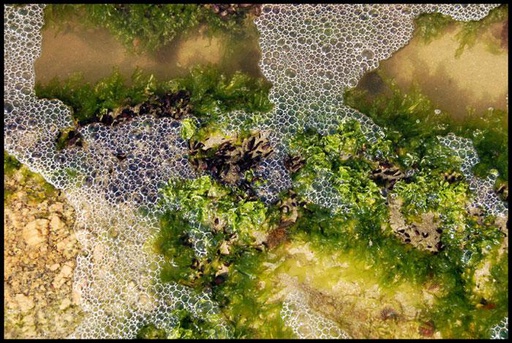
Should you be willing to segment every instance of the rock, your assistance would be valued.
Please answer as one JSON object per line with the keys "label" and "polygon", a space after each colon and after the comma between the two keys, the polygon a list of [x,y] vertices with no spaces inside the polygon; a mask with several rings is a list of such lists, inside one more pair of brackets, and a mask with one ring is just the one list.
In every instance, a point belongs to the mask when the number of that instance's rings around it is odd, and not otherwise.
{"label": "rock", "polygon": [[47,234],[49,221],[46,219],[37,219],[30,222],[24,227],[22,235],[27,245],[32,246],[37,246],[45,241],[45,234]]}
{"label": "rock", "polygon": [[71,265],[65,264],[62,268],[60,273],[64,278],[68,278],[72,275],[73,271],[73,269]]}
{"label": "rock", "polygon": [[16,300],[21,311],[22,312],[27,312],[33,308],[34,308],[34,303],[32,299],[32,298],[29,297],[24,295],[25,294],[16,294],[15,296],[15,300]]}
{"label": "rock", "polygon": [[47,268],[50,269],[52,271],[53,271],[57,270],[60,266],[60,264],[58,263],[56,263],[52,265]]}
{"label": "rock", "polygon": [[69,279],[73,272],[73,269],[71,265],[65,264],[62,268],[58,275],[57,274],[52,283],[55,288],[56,289],[60,289],[61,286]]}
{"label": "rock", "polygon": [[64,204],[60,202],[56,202],[49,206],[49,211],[52,212],[57,212],[62,214],[64,211]]}
{"label": "rock", "polygon": [[57,214],[52,214],[50,217],[50,227],[52,231],[53,232],[57,232],[62,229],[65,225],[64,223]]}

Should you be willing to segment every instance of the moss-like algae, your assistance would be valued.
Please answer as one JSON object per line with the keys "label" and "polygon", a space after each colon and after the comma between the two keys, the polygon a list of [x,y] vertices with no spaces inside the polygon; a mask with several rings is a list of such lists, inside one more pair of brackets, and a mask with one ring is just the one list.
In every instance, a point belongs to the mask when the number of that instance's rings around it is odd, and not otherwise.
{"label": "moss-like algae", "polygon": [[192,67],[190,73],[183,77],[170,80],[159,80],[152,74],[146,74],[140,68],[135,69],[129,82],[123,78],[118,69],[114,69],[112,74],[94,84],[84,82],[82,74],[76,74],[65,80],[56,78],[46,85],[40,83],[36,84],[35,90],[38,97],[51,99],[56,98],[61,100],[73,109],[72,114],[76,122],[87,122],[94,118],[98,118],[120,106],[133,106],[146,100],[152,94],[162,95],[168,92],[189,91],[193,107],[193,114],[202,119],[206,124],[219,118],[219,114],[237,110],[243,110],[249,113],[267,112],[273,107],[268,98],[270,84],[264,79],[250,76],[246,73],[238,72],[228,76],[212,65]]}
{"label": "moss-like algae", "polygon": [[440,161],[438,157],[449,155],[449,149],[436,144],[436,136],[452,132],[459,136],[471,139],[480,158],[480,162],[473,168],[477,176],[486,176],[491,169],[497,169],[503,181],[508,179],[508,117],[505,111],[498,109],[490,109],[482,113],[471,112],[463,122],[454,119],[447,113],[436,113],[435,108],[430,100],[423,94],[417,84],[413,84],[407,92],[402,91],[393,80],[385,80],[390,93],[383,93],[374,98],[370,98],[367,91],[357,88],[353,88],[346,91],[344,97],[347,105],[357,109],[372,118],[376,124],[386,130],[386,135],[392,142],[399,156],[398,162],[404,166],[411,166],[423,161],[429,163],[432,169],[446,169],[451,165],[458,165],[455,159]]}
{"label": "moss-like algae", "polygon": [[[168,209],[162,217],[160,232],[156,241],[157,252],[164,255],[168,262],[164,267],[161,277],[164,282],[178,282],[198,290],[211,289],[213,299],[219,304],[221,312],[234,332],[233,336],[250,338],[259,337],[286,337],[285,333],[291,334],[282,324],[282,320],[279,315],[280,305],[275,303],[267,303],[266,298],[271,296],[272,289],[268,279],[266,288],[261,286],[261,282],[265,280],[263,263],[266,258],[252,234],[258,231],[267,231],[277,220],[277,209],[267,208],[260,201],[243,200],[244,196],[217,183],[208,176],[204,176],[195,180],[170,184],[164,192]],[[201,231],[203,236],[193,236],[194,231]]]}
{"label": "moss-like algae", "polygon": [[235,15],[226,17],[222,19],[209,8],[202,4],[84,4],[50,4],[45,10],[45,21],[50,25],[60,28],[64,27],[65,23],[77,18],[87,27],[103,27],[107,29],[118,39],[123,43],[128,50],[136,53],[145,52],[155,52],[179,36],[203,25],[208,25],[207,33],[211,35],[221,33],[243,39],[248,31],[248,27],[253,24],[248,13],[239,10]]}
{"label": "moss-like algae", "polygon": [[[491,10],[487,16],[481,20],[475,21],[476,20],[461,22],[456,21],[449,16],[438,13],[423,13],[414,19],[415,27],[414,36],[419,38],[426,44],[427,44],[443,35],[449,27],[460,26],[460,30],[456,35],[459,45],[455,52],[455,57],[460,57],[466,48],[470,48],[475,45],[477,39],[493,25],[508,20],[508,4],[503,4]],[[497,51],[500,49],[490,46],[490,51]]]}

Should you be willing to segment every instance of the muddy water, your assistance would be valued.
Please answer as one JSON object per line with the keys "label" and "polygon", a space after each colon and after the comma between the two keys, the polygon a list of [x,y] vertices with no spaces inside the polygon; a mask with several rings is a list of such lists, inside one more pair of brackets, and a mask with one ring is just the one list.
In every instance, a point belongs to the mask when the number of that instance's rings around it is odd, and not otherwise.
{"label": "muddy water", "polygon": [[113,36],[105,29],[87,29],[77,23],[72,23],[59,30],[49,27],[43,28],[42,55],[35,61],[36,82],[46,83],[55,77],[64,79],[77,72],[83,73],[85,81],[93,83],[111,74],[115,66],[128,81],[137,66],[149,73],[153,73],[162,80],[185,75],[191,67],[197,64],[214,64],[227,73],[240,70],[259,77],[259,69],[257,64],[260,56],[257,38],[249,39],[245,42],[235,44],[235,49],[244,50],[246,55],[228,54],[229,49],[233,50],[233,44],[228,37],[221,35],[208,37],[203,29],[199,28],[195,31],[177,38],[159,51],[153,54],[148,53],[132,54]]}
{"label": "muddy water", "polygon": [[474,46],[465,49],[461,56],[456,59],[455,54],[459,44],[456,35],[460,30],[460,24],[451,25],[442,36],[427,44],[416,37],[405,47],[396,53],[388,60],[381,62],[380,69],[384,78],[390,77],[394,79],[402,90],[407,91],[413,82],[417,82],[425,95],[432,100],[436,107],[462,121],[467,114],[467,108],[474,108],[477,113],[482,113],[490,107],[507,110],[508,80],[508,50],[501,45],[501,29],[505,23],[498,23],[481,35]]}
{"label": "muddy water", "polygon": [[[58,31],[53,28],[45,28],[43,32],[42,55],[35,63],[36,81],[46,83],[56,76],[65,78],[76,72],[82,72],[86,81],[94,82],[111,74],[114,67],[118,67],[123,76],[128,80],[137,66],[164,79],[168,79],[186,74],[192,65],[210,63],[218,65],[220,69],[228,73],[240,70],[255,76],[261,76],[258,64],[260,54],[257,39],[253,38],[243,42],[234,43],[224,36],[206,37],[203,28],[175,40],[155,54],[144,53],[138,55],[131,53],[105,29],[86,29],[77,23],[71,23],[63,30]],[[470,107],[481,113],[488,108],[506,109],[508,89],[508,50],[500,43],[503,23],[499,23],[480,36],[474,46],[466,49],[459,58],[454,57],[459,44],[455,36],[460,30],[460,24],[451,25],[441,37],[427,44],[416,38],[386,61],[382,61],[379,69],[384,77],[394,78],[403,91],[407,91],[414,81],[418,82],[424,94],[432,100],[436,107],[462,120]]]}

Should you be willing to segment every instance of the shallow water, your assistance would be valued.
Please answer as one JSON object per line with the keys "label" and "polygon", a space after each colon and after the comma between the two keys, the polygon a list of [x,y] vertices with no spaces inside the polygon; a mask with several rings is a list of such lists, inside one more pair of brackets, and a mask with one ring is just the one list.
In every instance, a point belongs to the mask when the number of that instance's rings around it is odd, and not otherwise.
{"label": "shallow water", "polygon": [[[152,73],[162,80],[178,77],[185,75],[191,67],[197,64],[215,64],[223,71],[229,73],[239,70],[257,76],[261,75],[258,64],[260,54],[256,39],[249,39],[245,42],[233,44],[229,37],[221,35],[210,37],[206,35],[204,28],[199,28],[188,34],[175,39],[154,54],[146,53],[135,54],[130,52],[106,29],[101,28],[95,29],[85,28],[78,23],[69,23],[63,31],[52,27],[43,28],[42,53],[35,63],[36,81],[45,84],[55,77],[64,79],[77,72],[83,73],[84,81],[93,83],[112,74],[113,68],[118,67],[121,74],[128,81],[136,67],[140,67],[148,73]],[[229,54],[228,49],[234,49],[242,54]]]}
{"label": "shallow water", "polygon": [[497,49],[492,53],[489,46],[500,47],[500,41],[499,35],[502,22],[485,34],[479,37],[475,45],[466,49],[458,59],[455,54],[459,44],[455,36],[460,31],[461,23],[448,27],[442,36],[428,44],[421,41],[419,37],[413,38],[408,45],[397,52],[389,59],[381,62],[380,69],[385,77],[394,78],[402,90],[407,90],[414,81],[418,83],[422,91],[439,109],[450,114],[458,119],[463,119],[467,114],[467,107],[475,108],[476,113],[483,113],[490,107],[503,110],[507,110],[508,80],[508,49]]}

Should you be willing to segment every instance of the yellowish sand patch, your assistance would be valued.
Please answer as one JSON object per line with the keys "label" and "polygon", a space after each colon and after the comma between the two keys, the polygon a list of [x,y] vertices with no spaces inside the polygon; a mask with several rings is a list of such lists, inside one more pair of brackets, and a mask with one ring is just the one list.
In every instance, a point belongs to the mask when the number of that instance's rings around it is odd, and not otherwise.
{"label": "yellowish sand patch", "polygon": [[[309,243],[298,241],[288,242],[280,252],[287,256],[275,271],[279,285],[275,289],[284,289],[279,294],[281,300],[291,293],[299,291],[303,299],[303,306],[327,319],[334,321],[352,338],[423,338],[418,331],[424,309],[433,305],[435,296],[440,295],[441,289],[428,288],[427,285],[416,285],[406,282],[398,282],[392,285],[380,285],[375,266],[369,265],[349,254],[337,253],[326,253],[313,248]],[[434,332],[434,338],[441,338],[440,332]]]}
{"label": "yellowish sand patch", "polygon": [[[508,51],[504,49],[498,49],[499,43],[496,36],[491,34],[483,34],[472,47],[466,48],[459,58],[455,57],[456,51],[460,44],[455,35],[460,31],[460,25],[455,25],[448,28],[445,34],[427,45],[418,38],[413,38],[408,45],[396,53],[389,59],[381,63],[381,68],[384,77],[390,77],[395,79],[397,83],[403,90],[407,91],[413,82],[418,82],[423,93],[432,100],[438,108],[458,118],[463,118],[467,113],[467,108],[472,107],[479,113],[491,107],[498,109],[507,109],[508,81]],[[495,32],[495,29],[487,32]]]}

